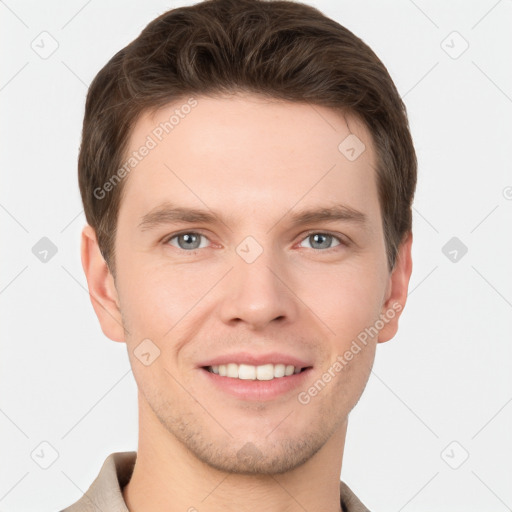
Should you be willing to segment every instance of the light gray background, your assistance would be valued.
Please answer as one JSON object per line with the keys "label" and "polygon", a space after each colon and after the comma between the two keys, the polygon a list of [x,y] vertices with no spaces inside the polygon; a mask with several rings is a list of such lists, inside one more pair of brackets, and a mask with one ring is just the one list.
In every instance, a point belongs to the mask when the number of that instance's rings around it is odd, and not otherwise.
{"label": "light gray background", "polygon": [[[378,346],[374,370],[361,400],[350,417],[342,476],[372,511],[503,511],[512,509],[512,379],[511,375],[512,281],[512,171],[512,73],[510,64],[512,1],[333,1],[310,2],[364,39],[385,63],[407,105],[419,162],[419,180],[414,209],[414,265],[409,298],[396,339]],[[78,499],[93,481],[108,453],[137,449],[136,389],[124,344],[109,341],[102,333],[90,303],[79,255],[79,234],[85,222],[77,186],[76,163],[87,84],[113,54],[136,37],[149,21],[169,8],[193,2],[147,1],[129,5],[120,1],[28,1],[0,0],[1,29],[0,121],[1,161],[0,219],[2,232],[0,279],[1,345],[0,460],[0,511],[57,511]],[[31,250],[43,236],[54,242],[59,251],[44,264]],[[453,263],[441,249],[454,236],[469,249]],[[59,44],[55,52],[43,59],[30,45],[42,52],[52,50],[52,38]],[[39,466],[52,462],[52,449],[59,455],[47,470]]]}

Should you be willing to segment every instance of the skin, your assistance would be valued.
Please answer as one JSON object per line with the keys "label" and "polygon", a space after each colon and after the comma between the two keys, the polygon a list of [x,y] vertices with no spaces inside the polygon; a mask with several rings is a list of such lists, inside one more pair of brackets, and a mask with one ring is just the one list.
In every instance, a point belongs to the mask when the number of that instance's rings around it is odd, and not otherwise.
{"label": "skin", "polygon": [[[296,396],[317,381],[361,333],[395,305],[404,306],[411,272],[411,233],[400,247],[395,269],[388,270],[375,173],[375,155],[369,131],[357,119],[325,107],[277,101],[242,93],[229,97],[196,97],[198,104],[128,175],[120,208],[116,238],[116,275],[114,279],[100,253],[93,228],[86,226],[82,234],[82,261],[94,308],[106,337],[126,344],[139,392],[139,446],[133,477],[122,493],[130,511],[196,510],[340,511],[339,484],[348,415],[364,391],[373,363],[377,343],[390,340],[396,333],[401,309],[308,404],[301,404]],[[198,363],[239,349],[259,354],[278,350],[310,361],[313,367],[304,386],[270,400],[240,400],[209,385]],[[141,217],[167,201],[182,206],[210,209],[227,219],[225,224],[165,224],[143,232],[138,227]],[[344,204],[367,215],[366,224],[341,220],[291,227],[288,218],[299,209]],[[128,152],[138,149],[159,123],[167,119],[186,99],[140,117],[131,135]],[[352,163],[337,148],[350,132],[366,145],[366,150]],[[143,339],[150,339],[160,350],[160,356],[146,367],[133,353]],[[264,251],[249,265],[235,250],[247,236],[252,236]],[[168,239],[177,231],[203,234],[200,248],[192,255],[182,237]],[[325,233],[340,237],[314,243],[313,234]]]}

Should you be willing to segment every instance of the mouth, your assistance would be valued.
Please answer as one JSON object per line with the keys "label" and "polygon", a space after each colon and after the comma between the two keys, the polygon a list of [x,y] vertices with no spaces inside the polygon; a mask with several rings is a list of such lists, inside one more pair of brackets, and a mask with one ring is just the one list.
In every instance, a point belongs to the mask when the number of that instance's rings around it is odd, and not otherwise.
{"label": "mouth", "polygon": [[203,377],[201,379],[205,385],[208,392],[228,394],[239,400],[263,402],[279,399],[281,401],[291,399],[294,393],[306,386],[314,369],[311,358],[305,358],[282,352],[253,353],[247,352],[237,352],[229,354],[219,355],[210,359],[201,361],[197,367]]}
{"label": "mouth", "polygon": [[274,364],[267,363],[258,365],[231,363],[202,366],[198,368],[206,379],[205,384],[212,389],[230,395],[238,400],[260,402],[267,402],[278,399],[285,400],[290,399],[296,393],[307,385],[308,376],[313,370],[313,366],[297,366],[280,363]]}
{"label": "mouth", "polygon": [[295,366],[282,363],[257,365],[259,366],[247,364],[228,363],[226,364],[207,366],[201,367],[205,370],[221,377],[243,380],[251,380],[268,381],[276,379],[286,378],[306,371],[312,367],[305,367]]}

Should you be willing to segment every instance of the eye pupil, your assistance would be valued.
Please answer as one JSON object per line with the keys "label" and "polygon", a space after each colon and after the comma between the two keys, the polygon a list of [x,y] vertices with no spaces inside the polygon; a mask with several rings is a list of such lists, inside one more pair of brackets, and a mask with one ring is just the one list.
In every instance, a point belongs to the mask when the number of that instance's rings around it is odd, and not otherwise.
{"label": "eye pupil", "polygon": [[[332,236],[330,235],[319,233],[315,233],[317,234],[312,235],[313,240],[314,240],[313,244],[319,243],[321,247],[319,248],[329,248],[330,243]],[[313,248],[317,248],[319,247],[315,247]],[[320,237],[320,242],[319,240]]]}
{"label": "eye pupil", "polygon": [[183,239],[187,248],[198,248],[193,245],[198,242],[199,237],[194,234],[188,233],[187,233],[182,235],[177,239],[179,240],[180,238]]}

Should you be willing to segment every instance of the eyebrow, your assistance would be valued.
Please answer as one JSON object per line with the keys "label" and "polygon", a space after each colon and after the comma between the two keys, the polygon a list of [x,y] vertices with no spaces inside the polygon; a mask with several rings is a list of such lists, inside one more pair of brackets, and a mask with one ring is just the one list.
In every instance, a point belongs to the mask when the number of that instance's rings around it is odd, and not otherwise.
{"label": "eyebrow", "polygon": [[[214,225],[221,223],[227,225],[221,214],[217,214],[213,211],[175,206],[169,203],[166,203],[142,216],[139,226],[140,231],[147,231],[155,228],[161,225],[176,223],[204,223]],[[303,210],[291,214],[290,218],[288,222],[293,227],[301,225],[319,222],[323,222],[346,221],[362,225],[367,223],[367,216],[362,212],[345,205],[336,205],[328,207],[320,207]],[[286,213],[282,218],[287,217]]]}

